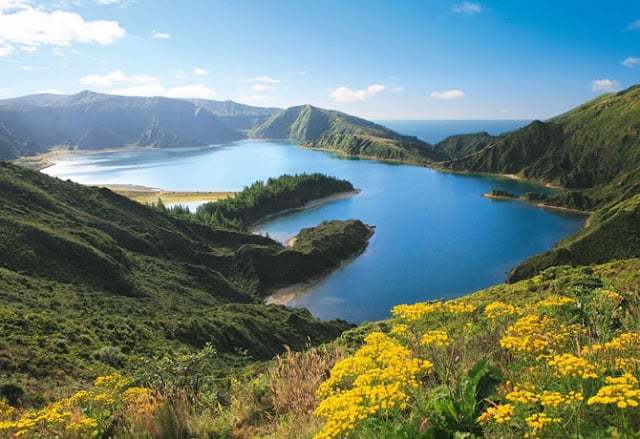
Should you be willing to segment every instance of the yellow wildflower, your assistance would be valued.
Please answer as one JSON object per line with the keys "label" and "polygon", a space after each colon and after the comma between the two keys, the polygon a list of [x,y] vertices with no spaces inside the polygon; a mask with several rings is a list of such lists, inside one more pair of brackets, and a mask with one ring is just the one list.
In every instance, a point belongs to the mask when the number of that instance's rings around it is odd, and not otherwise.
{"label": "yellow wildflower", "polygon": [[497,320],[515,315],[517,313],[517,309],[515,306],[502,302],[498,301],[494,301],[486,306],[484,310],[484,314],[490,321],[494,322]]}
{"label": "yellow wildflower", "polygon": [[538,398],[531,388],[515,387],[513,391],[509,392],[505,397],[508,401],[521,403],[522,404],[534,404],[538,402]]}
{"label": "yellow wildflower", "polygon": [[391,311],[393,316],[408,321],[415,321],[431,314],[461,314],[474,312],[477,308],[473,305],[464,303],[459,301],[450,301],[446,302],[438,301],[433,302],[425,302],[408,305],[404,304],[393,307]]}
{"label": "yellow wildflower", "polygon": [[445,331],[439,330],[435,330],[431,331],[427,331],[421,338],[420,343],[424,346],[446,347],[449,343],[449,339],[448,335]]}
{"label": "yellow wildflower", "polygon": [[640,389],[637,388],[638,380],[632,375],[627,373],[620,377],[608,377],[605,379],[606,385],[600,388],[595,396],[591,397],[587,402],[588,405],[600,404],[603,405],[615,405],[622,410],[630,407],[635,408],[639,406],[640,396]]}
{"label": "yellow wildflower", "polygon": [[553,295],[548,297],[537,302],[535,306],[539,308],[544,308],[557,307],[575,303],[575,299],[564,296],[557,295]]}
{"label": "yellow wildflower", "polygon": [[399,409],[406,409],[411,391],[419,386],[418,377],[433,366],[430,362],[412,357],[411,352],[392,338],[380,332],[374,332],[366,337],[364,344],[355,354],[340,361],[334,365],[329,379],[320,386],[317,393],[322,399],[315,412],[316,415],[325,419],[324,427],[316,434],[315,439],[328,439],[347,434],[356,427],[357,423],[379,413]]}
{"label": "yellow wildflower", "polygon": [[505,334],[499,342],[502,347],[515,353],[540,355],[554,350],[564,343],[580,330],[578,326],[574,325],[567,325],[559,324],[553,317],[531,314],[520,318],[513,324],[507,328]]}
{"label": "yellow wildflower", "polygon": [[526,418],[527,425],[531,428],[534,438],[546,427],[551,424],[561,423],[561,419],[548,416],[544,413],[536,413]]}
{"label": "yellow wildflower", "polygon": [[559,392],[553,391],[545,391],[538,397],[541,405],[545,407],[553,408],[565,405],[569,405],[574,403],[583,401],[584,397],[582,394],[583,393],[572,391],[567,394],[563,394]]}
{"label": "yellow wildflower", "polygon": [[554,356],[548,363],[548,365],[556,369],[556,374],[561,377],[574,377],[586,379],[591,378],[597,378],[596,367],[595,365],[586,359],[570,354],[566,353],[564,354]]}
{"label": "yellow wildflower", "polygon": [[511,420],[514,414],[514,407],[510,404],[499,404],[488,408],[482,413],[478,419],[478,422],[482,424],[492,421],[498,424],[502,424]]}
{"label": "yellow wildflower", "polygon": [[405,324],[394,324],[389,332],[393,335],[400,336],[402,337],[407,335],[409,331],[409,327]]}

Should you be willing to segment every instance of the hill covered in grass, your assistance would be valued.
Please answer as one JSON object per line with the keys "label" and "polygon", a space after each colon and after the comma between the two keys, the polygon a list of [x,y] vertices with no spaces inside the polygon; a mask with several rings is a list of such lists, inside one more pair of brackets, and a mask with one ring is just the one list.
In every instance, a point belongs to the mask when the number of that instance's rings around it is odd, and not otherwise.
{"label": "hill covered in grass", "polygon": [[444,158],[432,149],[430,145],[413,137],[401,135],[378,124],[339,112],[305,105],[288,108],[277,113],[250,132],[250,137],[272,139],[291,139],[311,148],[326,149],[350,156],[424,164]]}
{"label": "hill covered in grass", "polygon": [[478,132],[480,133],[463,134],[450,136],[439,142],[433,146],[433,149],[449,159],[454,159],[466,156],[477,152],[496,141],[497,137],[493,136],[486,132]]}
{"label": "hill covered in grass", "polygon": [[527,126],[499,137],[478,152],[454,159],[444,164],[449,168],[462,171],[512,174],[561,186],[570,190],[579,191],[591,200],[591,206],[602,206],[613,201],[620,201],[640,191],[640,99],[640,86],[633,86],[623,91],[603,95],[564,114],[544,122],[536,121]]}
{"label": "hill covered in grass", "polygon": [[[266,237],[212,227],[194,219],[183,219],[137,203],[105,189],[92,188],[53,178],[6,163],[0,163],[0,363],[0,390],[14,386],[25,392],[24,401],[49,397],[57,389],[75,385],[102,372],[137,369],[141,360],[171,352],[191,352],[210,343],[220,354],[222,364],[269,358],[288,346],[296,348],[334,338],[349,325],[341,321],[320,322],[306,311],[262,304],[263,297],[274,289],[317,277],[365,247],[372,230],[358,221],[335,222],[332,231],[324,225],[304,231],[300,246],[288,248]],[[315,245],[330,239],[332,246]]]}

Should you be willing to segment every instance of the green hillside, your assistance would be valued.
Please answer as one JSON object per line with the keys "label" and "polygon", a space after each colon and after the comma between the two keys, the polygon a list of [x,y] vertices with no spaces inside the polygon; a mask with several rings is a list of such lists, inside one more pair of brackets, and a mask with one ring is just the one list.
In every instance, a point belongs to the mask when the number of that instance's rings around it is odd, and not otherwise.
{"label": "green hillside", "polygon": [[[213,228],[193,219],[185,220],[134,202],[105,189],[98,189],[56,179],[6,163],[0,163],[0,363],[0,394],[5,385],[17,386],[27,392],[26,400],[39,395],[46,398],[62,384],[77,383],[114,369],[131,370],[139,366],[142,359],[169,352],[197,350],[209,342],[220,352],[223,363],[269,358],[289,346],[299,349],[306,345],[332,339],[349,325],[340,321],[322,322],[312,317],[308,311],[263,305],[262,298],[275,288],[309,280],[338,265],[340,261],[363,250],[372,230],[358,221],[340,221],[303,231],[299,246],[286,248],[271,239],[245,233]],[[333,242],[331,246],[316,245],[316,239]]]}
{"label": "green hillside", "polygon": [[621,259],[640,257],[640,194],[623,201],[601,208],[590,218],[588,226],[577,233],[561,242],[552,250],[532,257],[514,269],[510,275],[509,280],[515,281],[530,277],[547,268],[562,265],[585,265]]}
{"label": "green hillside", "polygon": [[273,115],[262,124],[250,132],[250,136],[257,138],[278,139],[289,139],[297,141],[308,147],[329,150],[352,156],[424,164],[439,160],[444,157],[433,151],[430,145],[414,137],[404,136],[375,123],[339,112],[317,108],[310,105],[289,108]]}
{"label": "green hillside", "polygon": [[478,132],[480,133],[475,133],[456,135],[450,136],[433,146],[434,150],[442,154],[449,159],[454,159],[466,156],[477,152],[496,141],[497,137],[493,136],[486,132]]}
{"label": "green hillside", "polygon": [[555,184],[573,190],[583,191],[586,196],[592,199],[594,206],[601,206],[613,201],[621,200],[640,191],[640,86],[634,86],[623,91],[604,95],[564,114],[545,122],[536,121],[527,126],[500,137],[487,147],[477,153],[450,161],[445,165],[453,169],[466,171],[515,174],[528,178]]}

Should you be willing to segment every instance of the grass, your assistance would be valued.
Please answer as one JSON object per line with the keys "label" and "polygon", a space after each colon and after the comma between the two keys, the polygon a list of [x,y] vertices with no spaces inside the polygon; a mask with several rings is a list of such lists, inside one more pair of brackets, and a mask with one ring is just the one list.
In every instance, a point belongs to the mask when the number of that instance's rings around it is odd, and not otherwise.
{"label": "grass", "polygon": [[[0,263],[0,396],[3,388],[19,391],[21,404],[36,406],[86,384],[98,375],[117,371],[132,373],[144,367],[144,359],[176,352],[188,354],[210,343],[218,352],[215,365],[218,370],[272,358],[287,345],[296,349],[332,339],[351,326],[341,321],[321,322],[304,310],[264,305],[261,300],[273,289],[308,280],[338,265],[341,259],[364,248],[371,231],[358,221],[335,222],[331,231],[324,226],[315,231],[332,244],[331,248],[309,245],[299,249],[285,247],[269,238],[205,225],[193,219],[182,219],[140,204],[105,189],[92,188],[54,178],[6,163],[0,163]],[[313,242],[314,229],[305,232]]]}
{"label": "grass", "polygon": [[[335,341],[300,352],[288,350],[270,361],[250,364],[227,374],[211,375],[207,365],[217,354],[205,348],[202,353],[179,357],[167,353],[165,359],[149,359],[143,372],[127,384],[149,389],[154,398],[138,411],[123,405],[124,397],[117,397],[106,419],[98,417],[99,425],[109,425],[114,437],[161,437],[296,438],[322,437],[329,419],[316,415],[330,382],[338,383],[343,392],[352,389],[358,376],[370,375],[363,383],[380,384],[379,379],[393,380],[410,371],[402,368],[395,372],[388,367],[398,367],[401,352],[430,364],[416,376],[416,387],[401,387],[400,401],[389,397],[385,406],[370,406],[365,415],[349,426],[348,435],[353,438],[461,437],[522,437],[526,434],[552,438],[576,437],[576,427],[580,437],[631,437],[640,426],[634,413],[603,404],[587,402],[606,385],[605,378],[624,374],[607,356],[588,354],[584,347],[609,342],[622,334],[640,331],[640,259],[630,259],[589,267],[555,267],[530,279],[511,284],[498,285],[438,306],[438,311],[423,312],[430,306],[399,308],[391,320],[362,326],[346,332]],[[536,332],[533,328],[521,337],[541,337],[542,352],[530,355],[527,349],[538,344],[522,344],[522,352],[501,343],[517,321],[529,314],[550,319],[558,326],[553,332]],[[549,359],[563,353],[570,353],[598,365],[596,377],[583,378],[561,375]],[[581,393],[582,402],[568,402],[557,406],[515,401],[515,390],[528,386],[535,395],[554,391],[565,397],[572,391]],[[353,358],[366,358],[361,348],[372,344],[370,334],[381,334],[400,352],[385,361],[384,350],[372,357],[371,362],[353,363]],[[636,359],[638,345],[616,351],[619,358]],[[538,424],[530,417],[542,413],[550,419],[548,423]],[[489,408],[512,406],[501,418]],[[433,343],[435,331],[445,334],[444,342]],[[384,375],[371,374],[373,364],[379,364]],[[630,364],[628,373],[638,378],[639,370]],[[575,338],[560,336],[575,327]],[[507,312],[498,313],[497,302],[507,306]],[[424,310],[414,314],[407,314],[411,309]]]}

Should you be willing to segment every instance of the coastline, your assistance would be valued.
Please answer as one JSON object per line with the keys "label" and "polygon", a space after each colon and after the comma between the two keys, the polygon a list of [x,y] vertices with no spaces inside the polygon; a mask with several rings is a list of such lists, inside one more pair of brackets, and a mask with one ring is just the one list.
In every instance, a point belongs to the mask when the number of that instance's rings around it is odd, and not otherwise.
{"label": "coastline", "polygon": [[[533,206],[541,208],[546,209],[556,210],[579,215],[583,215],[589,217],[593,214],[593,211],[589,211],[565,207],[546,204],[544,203],[537,203],[524,199],[520,196],[504,196],[494,195],[490,193],[483,193],[482,197],[489,199],[500,201],[517,201],[529,204]],[[585,228],[589,225],[587,224]]]}

